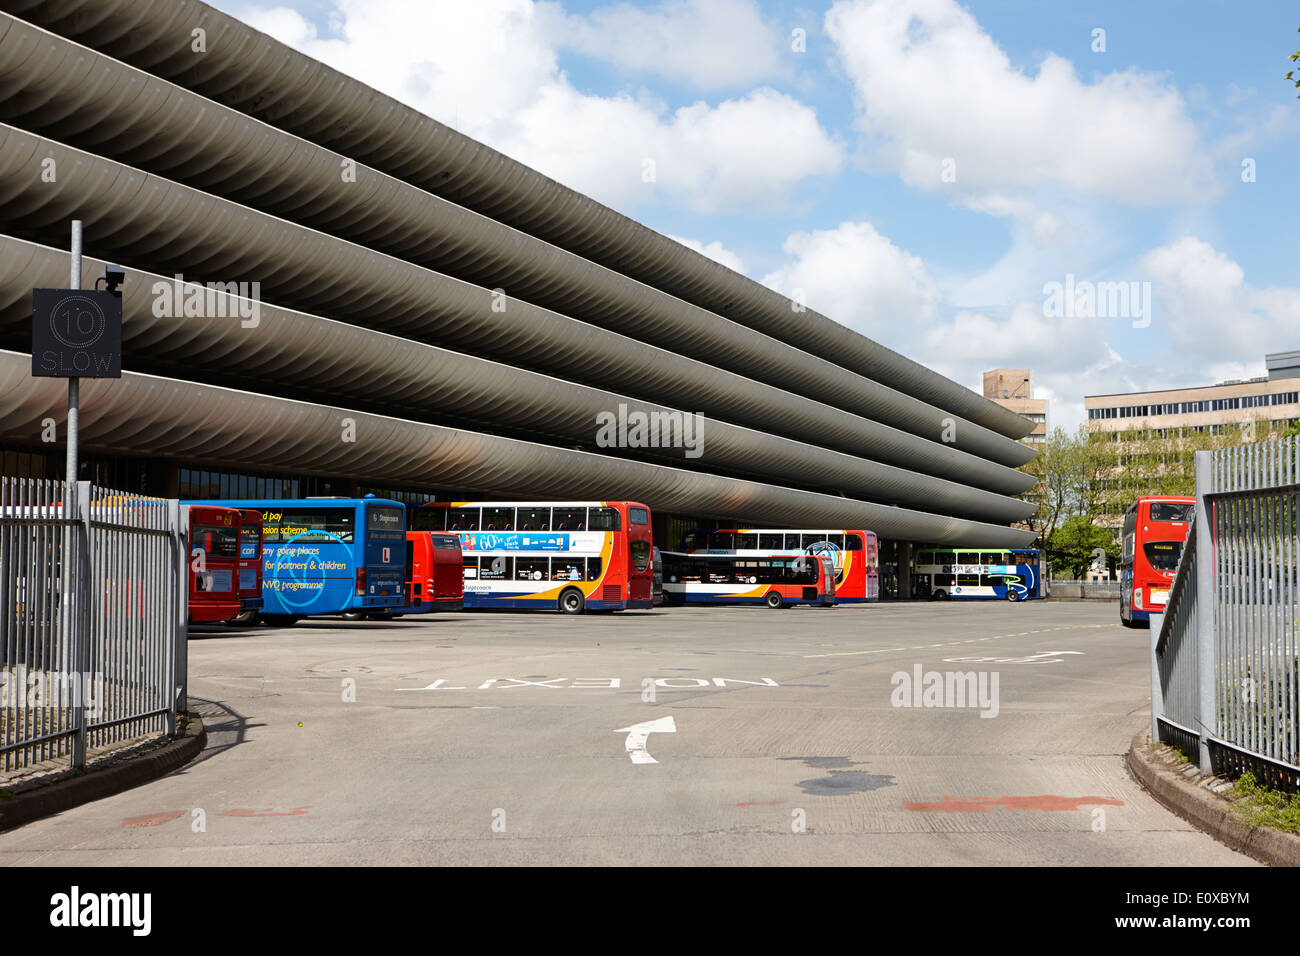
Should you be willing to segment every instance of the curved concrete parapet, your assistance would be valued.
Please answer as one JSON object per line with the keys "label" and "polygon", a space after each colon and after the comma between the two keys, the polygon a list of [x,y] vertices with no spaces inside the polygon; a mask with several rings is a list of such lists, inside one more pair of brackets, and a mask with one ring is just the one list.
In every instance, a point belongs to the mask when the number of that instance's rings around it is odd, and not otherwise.
{"label": "curved concrete parapet", "polygon": [[[593,441],[596,414],[626,404],[631,408],[671,408],[708,417],[711,437],[736,436],[754,451],[747,462],[731,464],[757,478],[778,478],[781,469],[811,481],[817,469],[804,474],[794,449],[804,449],[808,461],[843,459],[842,464],[861,474],[892,475],[899,469],[862,471],[874,462],[906,464],[905,480],[863,495],[888,494],[894,502],[900,489],[920,495],[939,494],[959,513],[1021,515],[1026,505],[969,488],[981,478],[996,478],[993,491],[1012,494],[1023,490],[1031,478],[960,453],[934,459],[937,474],[954,478],[950,483],[915,472],[917,457],[929,448],[918,439],[777,390],[756,388],[747,380],[730,381],[706,373],[663,389],[673,397],[672,405],[576,384],[562,379],[308,314],[175,282],[168,277],[127,268],[123,292],[125,356],[131,369],[188,378],[198,372],[205,380],[263,391],[267,382],[294,393],[326,398],[346,396],[372,409],[426,419],[492,423],[497,431],[526,429],[568,445]],[[30,288],[59,286],[68,272],[68,253],[0,235],[0,341],[19,349],[29,345]],[[840,451],[777,436],[810,435]],[[82,272],[89,276],[102,272],[103,262],[86,257]],[[681,459],[683,452],[647,448],[642,454]],[[197,293],[204,297],[203,315],[183,305]],[[708,465],[715,468],[722,445],[710,444]],[[834,491],[849,491],[851,486],[831,484]],[[727,421],[739,417],[742,428]]]}
{"label": "curved concrete parapet", "polygon": [[[258,467],[271,447],[278,465],[286,470],[355,475],[363,479],[476,489],[503,495],[640,500],[656,509],[747,521],[761,520],[791,527],[847,526],[871,528],[884,537],[999,547],[1028,546],[1034,533],[1003,526],[529,442],[458,429],[124,371],[121,379],[82,379],[80,440],[84,448],[109,451],[126,446],[146,453],[221,463],[223,467]],[[63,380],[30,376],[31,356],[0,350],[0,438],[28,440],[42,431],[42,419],[59,414],[67,397]],[[352,418],[356,441],[341,441],[343,418]]]}
{"label": "curved concrete parapet", "polygon": [[[640,396],[679,408],[683,379],[699,384],[729,374],[634,340],[523,302],[509,301],[501,309],[493,292],[98,157],[12,127],[0,126],[0,219],[37,234],[54,235],[65,229],[69,209],[75,208],[86,224],[88,248],[134,263],[162,263],[191,277],[257,281],[268,299],[420,341],[439,344],[623,393],[632,382]],[[939,442],[916,442],[910,468],[928,471],[956,451]],[[46,159],[62,170],[57,181],[31,189],[31,181]],[[971,459],[969,471],[1007,480],[1007,468]],[[737,387],[764,387],[732,374]],[[301,342],[297,350],[309,355],[311,343]],[[933,428],[941,435],[945,422],[939,418]],[[763,416],[766,401],[753,411]]]}
{"label": "curved concrete parapet", "polygon": [[[0,0],[0,8],[250,115],[502,222],[783,342],[797,342],[801,350],[1012,439],[1025,436],[1032,426],[1024,418],[812,310],[796,312],[783,296],[582,195],[195,0],[159,4],[146,0]],[[193,30],[205,30],[207,48],[200,56],[191,49]]]}
{"label": "curved concrete parapet", "polygon": [[[684,424],[689,411],[576,384],[523,369],[318,317],[174,282],[157,275],[127,270],[123,290],[124,361],[128,368],[233,384],[259,392],[272,381],[277,391],[327,402],[350,400],[359,408],[409,416],[423,420],[491,423],[496,429],[550,435],[554,443],[593,445],[599,414],[625,409]],[[955,515],[993,521],[1014,521],[1033,510],[1027,502],[707,417],[701,424],[693,459],[685,458],[685,447],[619,448],[619,455],[668,461],[681,466],[881,501],[936,509]],[[0,340],[21,348],[30,325],[30,287],[57,287],[68,273],[67,253],[0,236]],[[205,314],[186,314],[185,303],[202,297]],[[84,258],[83,273],[102,274],[103,263]]]}

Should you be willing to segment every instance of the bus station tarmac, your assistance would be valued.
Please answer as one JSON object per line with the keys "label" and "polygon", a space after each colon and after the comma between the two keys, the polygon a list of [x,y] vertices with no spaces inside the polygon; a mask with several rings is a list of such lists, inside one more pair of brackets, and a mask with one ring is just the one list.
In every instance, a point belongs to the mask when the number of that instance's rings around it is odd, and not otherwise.
{"label": "bus station tarmac", "polygon": [[815,608],[681,608],[574,617],[548,613],[468,612],[360,622],[320,619],[285,628],[193,628],[189,645],[190,701],[208,727],[208,746],[196,761],[154,782],[0,834],[0,864],[128,867],[134,865],[610,864],[1059,865],[1255,865],[1160,806],[1129,774],[1124,759],[1134,734],[1149,724],[1148,631],[1122,629],[1113,603],[1037,602],[915,603]]}

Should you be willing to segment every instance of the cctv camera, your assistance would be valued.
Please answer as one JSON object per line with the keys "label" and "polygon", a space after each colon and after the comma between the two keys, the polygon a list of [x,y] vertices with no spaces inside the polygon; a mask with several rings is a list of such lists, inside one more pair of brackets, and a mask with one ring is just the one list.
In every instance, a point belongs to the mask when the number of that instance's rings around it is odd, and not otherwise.
{"label": "cctv camera", "polygon": [[118,287],[124,283],[124,269],[119,265],[108,263],[105,267],[105,272],[104,279],[107,291],[116,294],[118,293]]}

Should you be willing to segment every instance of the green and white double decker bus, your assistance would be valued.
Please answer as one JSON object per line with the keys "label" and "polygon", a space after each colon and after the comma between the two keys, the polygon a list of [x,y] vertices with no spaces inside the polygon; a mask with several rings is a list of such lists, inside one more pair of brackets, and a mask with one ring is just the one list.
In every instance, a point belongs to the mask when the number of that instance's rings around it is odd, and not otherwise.
{"label": "green and white double decker bus", "polygon": [[974,599],[1019,601],[1046,597],[1048,593],[1047,564],[1043,552],[1033,549],[927,548],[919,548],[915,554],[913,570],[913,596],[935,600]]}

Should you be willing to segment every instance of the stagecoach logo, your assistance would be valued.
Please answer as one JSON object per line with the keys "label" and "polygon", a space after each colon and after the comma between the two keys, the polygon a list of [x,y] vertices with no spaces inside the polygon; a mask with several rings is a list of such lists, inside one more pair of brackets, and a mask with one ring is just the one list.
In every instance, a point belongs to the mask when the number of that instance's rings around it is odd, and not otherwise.
{"label": "stagecoach logo", "polygon": [[104,291],[45,289],[33,289],[32,376],[39,377],[121,378],[121,341],[122,301],[120,295]]}

